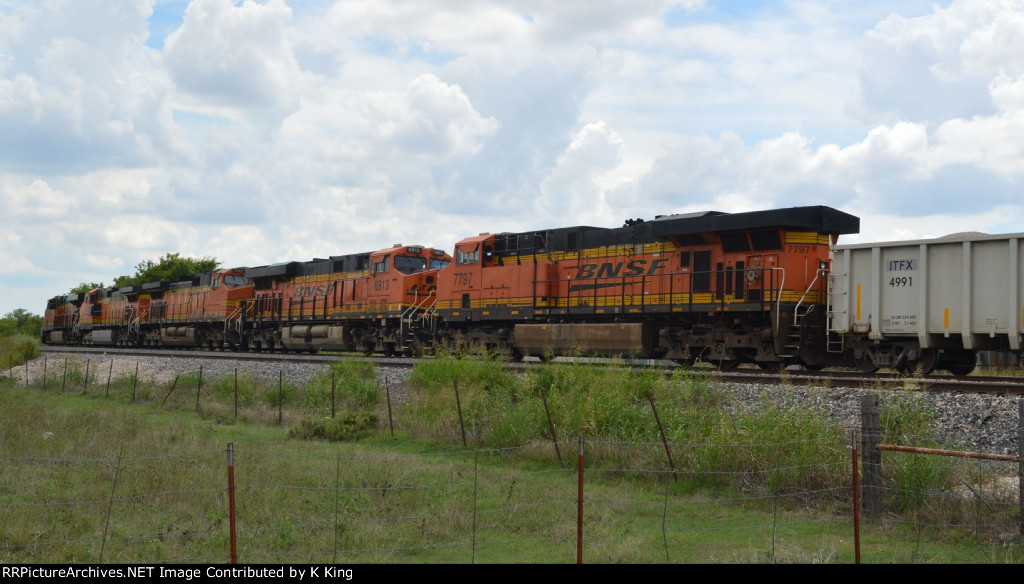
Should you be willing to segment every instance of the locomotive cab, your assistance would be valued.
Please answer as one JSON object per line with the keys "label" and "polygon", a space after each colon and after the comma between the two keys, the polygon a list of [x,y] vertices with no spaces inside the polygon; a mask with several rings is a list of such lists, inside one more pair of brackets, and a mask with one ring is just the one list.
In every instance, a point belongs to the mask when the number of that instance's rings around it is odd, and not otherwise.
{"label": "locomotive cab", "polygon": [[407,312],[421,311],[433,305],[437,283],[437,272],[449,264],[451,259],[444,251],[416,246],[403,246],[397,243],[394,247],[376,252],[370,255],[370,276],[368,296],[368,302],[379,318],[402,316]]}
{"label": "locomotive cab", "polygon": [[46,309],[44,313],[44,323],[41,334],[41,339],[44,344],[70,344],[75,343],[79,316],[79,308],[84,298],[84,294],[69,294],[54,297],[48,300]]}

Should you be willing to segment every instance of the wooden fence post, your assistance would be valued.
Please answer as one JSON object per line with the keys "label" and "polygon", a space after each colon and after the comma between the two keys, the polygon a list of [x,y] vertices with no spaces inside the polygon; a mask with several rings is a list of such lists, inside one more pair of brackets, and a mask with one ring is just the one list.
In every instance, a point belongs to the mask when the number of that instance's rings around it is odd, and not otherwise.
{"label": "wooden fence post", "polygon": [[861,456],[863,472],[863,504],[865,517],[874,518],[880,517],[882,513],[882,469],[881,452],[878,448],[881,438],[879,399],[876,394],[862,395],[861,402],[861,435],[862,439]]}

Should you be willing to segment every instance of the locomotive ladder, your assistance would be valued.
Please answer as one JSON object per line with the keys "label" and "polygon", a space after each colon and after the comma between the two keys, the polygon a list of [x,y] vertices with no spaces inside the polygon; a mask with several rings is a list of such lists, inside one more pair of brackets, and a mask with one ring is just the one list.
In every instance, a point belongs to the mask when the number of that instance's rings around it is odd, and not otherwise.
{"label": "locomotive ladder", "polygon": [[427,295],[422,300],[418,300],[418,291],[413,303],[401,314],[399,336],[403,349],[412,345],[417,339],[416,333],[423,328],[423,321],[433,315],[433,306],[426,308],[423,307],[430,299],[434,297],[434,291]]}
{"label": "locomotive ladder", "polygon": [[129,318],[128,329],[130,335],[135,335],[139,334],[141,327],[141,321],[148,316],[149,309],[148,307],[143,311],[139,311],[137,314],[133,306],[132,314]]}
{"label": "locomotive ladder", "polygon": [[240,337],[243,331],[243,320],[248,308],[247,304],[243,301],[225,318],[224,327],[225,336],[228,332],[232,331],[236,332]]}
{"label": "locomotive ladder", "polygon": [[793,321],[792,326],[787,333],[787,337],[783,346],[784,356],[792,357],[798,355],[801,342],[801,327],[802,319],[813,310],[813,305],[805,305],[804,302],[824,271],[820,269],[815,271],[814,277],[794,307]]}

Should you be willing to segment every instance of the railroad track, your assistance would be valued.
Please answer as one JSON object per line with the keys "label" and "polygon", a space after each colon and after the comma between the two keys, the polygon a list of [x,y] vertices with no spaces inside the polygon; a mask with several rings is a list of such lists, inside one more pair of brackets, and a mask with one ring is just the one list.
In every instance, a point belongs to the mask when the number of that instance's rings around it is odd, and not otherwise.
{"label": "railroad track", "polygon": [[[857,371],[830,370],[814,371],[795,369],[780,371],[742,368],[722,371],[714,368],[698,366],[694,370],[726,382],[756,384],[785,384],[813,387],[927,391],[932,392],[988,394],[997,395],[1024,395],[1024,377],[1005,377],[973,375],[966,377],[943,375],[916,376],[891,373],[864,374]],[[57,354],[104,355],[222,360],[232,360],[242,362],[315,363],[325,364],[342,359],[358,359],[393,368],[412,368],[418,359],[401,357],[368,357],[355,354],[321,353],[317,354],[215,351],[180,349],[115,348],[60,346],[45,345],[40,347],[43,352]],[[679,369],[677,365],[667,365],[662,362],[643,361],[626,364],[638,367],[658,367],[668,374]],[[527,361],[520,363],[509,363],[510,367],[524,370],[541,365],[539,361]],[[608,364],[609,360],[593,359],[595,365]]]}

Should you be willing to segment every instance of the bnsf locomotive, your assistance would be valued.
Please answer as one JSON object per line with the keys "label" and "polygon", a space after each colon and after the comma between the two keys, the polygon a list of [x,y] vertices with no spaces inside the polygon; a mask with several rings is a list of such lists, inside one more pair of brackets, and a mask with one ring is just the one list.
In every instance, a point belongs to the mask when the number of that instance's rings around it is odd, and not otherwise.
{"label": "bnsf locomotive", "polygon": [[248,268],[233,268],[197,275],[179,282],[161,282],[54,297],[48,302],[42,335],[43,343],[93,345],[194,347],[245,350],[357,350],[389,354],[431,342],[424,323],[436,299],[437,273],[452,261],[443,250],[398,245],[388,250]]}
{"label": "bnsf locomotive", "polygon": [[[943,288],[944,271],[896,275],[886,287],[884,266],[908,272],[915,266],[946,266],[948,250],[933,247],[941,259],[928,263],[907,254],[926,251],[926,245],[837,248],[838,236],[859,232],[859,218],[828,207],[816,206],[731,214],[708,212],[629,221],[622,228],[573,227],[514,233],[482,234],[456,242],[452,256],[442,250],[400,245],[381,251],[257,267],[220,270],[184,280],[58,296],[46,305],[44,343],[222,348],[238,350],[351,351],[412,354],[439,346],[475,345],[509,353],[512,357],[581,354],[666,359],[689,365],[699,359],[728,369],[746,361],[770,368],[797,363],[810,368],[838,366],[948,369],[961,375],[973,368],[974,350],[996,346],[1019,350],[1024,317],[1017,281],[1024,276],[1012,268],[1012,298],[1001,299],[1011,316],[985,320],[1001,323],[984,339],[974,331],[950,326],[947,305],[945,327],[932,332],[938,324],[914,299],[929,299],[926,285]],[[1012,265],[1021,262],[1015,235],[992,245],[1006,253]],[[952,310],[985,311],[963,301]],[[962,253],[971,254],[969,242],[957,240]]]}

